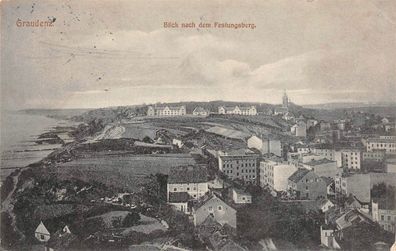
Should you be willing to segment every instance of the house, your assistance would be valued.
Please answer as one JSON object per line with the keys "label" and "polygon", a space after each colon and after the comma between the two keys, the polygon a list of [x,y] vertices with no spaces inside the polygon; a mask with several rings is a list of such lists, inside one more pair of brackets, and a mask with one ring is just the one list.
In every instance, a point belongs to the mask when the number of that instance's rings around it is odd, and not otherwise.
{"label": "house", "polygon": [[333,249],[352,250],[376,250],[375,248],[380,243],[391,243],[390,241],[392,236],[384,231],[373,221],[369,217],[355,209],[340,212],[340,213],[329,219],[326,224],[321,226],[321,244],[326,247]]}
{"label": "house", "polygon": [[192,199],[194,199],[186,192],[170,192],[169,195],[168,203],[178,211],[184,212],[185,213],[189,213],[190,211],[188,205],[189,201]]}
{"label": "house", "polygon": [[309,170],[304,168],[301,168],[294,172],[288,179],[288,190],[292,196],[294,196],[298,199],[306,199],[315,200],[319,198],[326,198],[327,194],[327,187],[325,181],[318,176],[313,170]]}
{"label": "house", "polygon": [[209,115],[209,111],[207,110],[202,107],[196,107],[193,111],[193,115],[196,116],[207,116]]}
{"label": "house", "polygon": [[182,148],[184,145],[183,141],[181,139],[175,138],[172,140],[172,145],[179,147],[177,148]]}
{"label": "house", "polygon": [[331,201],[328,199],[322,198],[324,199],[320,199],[317,201],[318,209],[319,209],[323,212],[325,213],[326,212],[335,206],[335,204]]}
{"label": "house", "polygon": [[171,106],[165,105],[167,106],[149,106],[147,112],[147,116],[181,116],[186,115],[186,108],[184,105],[180,106]]}
{"label": "house", "polygon": [[363,152],[362,155],[362,160],[365,161],[370,161],[383,162],[385,159],[385,151],[383,150],[377,150],[375,151],[367,152]]}
{"label": "house", "polygon": [[295,120],[295,116],[290,112],[286,112],[282,117],[284,120],[289,121],[293,121]]}
{"label": "house", "polygon": [[362,150],[355,148],[344,148],[346,149],[341,149],[336,151],[335,154],[335,159],[337,163],[338,166],[341,166],[347,169],[357,171],[355,170],[360,170],[361,168]]}
{"label": "house", "polygon": [[283,191],[287,191],[288,185],[288,179],[297,169],[296,165],[291,165],[287,163],[282,163],[281,159],[275,160],[277,159],[267,159],[260,162],[259,170],[260,178],[260,186],[264,187],[268,187],[272,191],[280,192]]}
{"label": "house", "polygon": [[353,174],[338,176],[335,179],[335,189],[336,193],[339,193],[348,196],[351,194],[355,196],[360,201],[364,203],[370,203],[371,199],[370,191],[374,185],[381,183],[385,183],[387,185],[394,185],[396,178],[396,173],[363,173],[365,174],[358,173]]}
{"label": "house", "polygon": [[278,106],[279,107],[275,107],[274,111],[274,115],[283,115],[287,113],[288,111],[288,107]]}
{"label": "house", "polygon": [[194,226],[198,226],[204,222],[208,217],[214,217],[212,218],[223,226],[227,224],[236,230],[237,222],[236,215],[237,211],[234,208],[227,204],[216,195],[213,194],[193,207],[193,220]]}
{"label": "house", "polygon": [[396,152],[396,140],[392,138],[383,138],[379,137],[381,138],[371,138],[367,139],[367,152],[369,152],[381,150],[385,151],[388,154],[395,154]]}
{"label": "house", "polygon": [[282,156],[282,145],[281,141],[273,136],[267,135],[269,136],[263,136],[259,137],[254,135],[252,135],[247,141],[248,148],[251,148],[259,150],[262,154],[272,153],[273,154],[280,157]]}
{"label": "house", "polygon": [[396,127],[396,122],[392,122],[394,123],[389,123],[384,125],[384,130],[387,132],[394,131]]}
{"label": "house", "polygon": [[341,173],[343,169],[338,168],[335,161],[329,160],[325,158],[317,160],[315,160],[315,159],[308,162],[302,164],[304,168],[308,169],[309,170],[313,170],[318,176],[322,176],[330,178],[335,178],[337,174]]}
{"label": "house", "polygon": [[318,123],[318,121],[314,119],[307,119],[306,123],[307,125],[307,129],[312,128],[310,127],[315,127]]}
{"label": "house", "polygon": [[344,204],[344,208],[349,209],[357,209],[361,211],[362,212],[369,213],[369,203],[362,202],[356,198],[357,197],[351,194],[350,194]]}
{"label": "house", "polygon": [[319,146],[312,147],[312,153],[313,153],[327,159],[331,160],[335,160],[335,149],[333,149],[332,145],[317,145]]}
{"label": "house", "polygon": [[268,107],[270,108],[267,108],[264,112],[264,114],[269,116],[273,115],[274,112],[272,108]]}
{"label": "house", "polygon": [[372,201],[372,217],[374,221],[379,223],[384,230],[394,233],[396,233],[396,206],[394,202],[384,199],[377,199]]}
{"label": "house", "polygon": [[35,231],[35,237],[38,241],[43,242],[47,242],[54,236],[55,232],[60,231],[63,233],[71,233],[69,226],[68,226],[64,224],[58,225],[60,224],[55,224],[50,220],[46,220],[48,221],[40,221],[40,222]]}
{"label": "house", "polygon": [[65,226],[64,228],[57,231],[53,234],[49,240],[45,245],[45,251],[68,250],[73,250],[78,249],[81,240],[79,240],[76,234],[73,234],[70,230],[68,226]]}
{"label": "house", "polygon": [[50,239],[51,235],[50,231],[47,228],[41,220],[35,231],[35,235],[36,239],[40,241],[41,242],[46,242]]}
{"label": "house", "polygon": [[295,133],[293,134],[297,137],[303,137],[305,138],[307,134],[306,135],[307,128],[306,123],[303,121],[299,121],[295,124],[296,125],[292,127],[291,131]]}
{"label": "house", "polygon": [[221,114],[226,114],[241,115],[245,115],[252,116],[257,115],[257,111],[255,106],[248,106],[246,107],[242,106],[228,107],[224,106],[220,106],[219,108],[218,106],[218,113]]}
{"label": "house", "polygon": [[[172,195],[169,194],[174,193],[186,192],[193,200],[197,200],[199,198],[203,196],[209,191],[208,186],[208,176],[207,169],[203,167],[197,166],[183,166],[177,167],[171,169],[168,176],[167,191],[167,195],[168,203]],[[176,198],[181,199],[177,196],[183,196],[181,195],[176,195]]]}
{"label": "house", "polygon": [[334,194],[335,196],[335,182],[333,178],[323,177],[324,176],[320,177],[325,181],[327,189],[327,195],[333,196]]}
{"label": "house", "polygon": [[252,198],[251,194],[242,190],[235,188],[233,188],[232,192],[232,196],[234,203],[239,204],[248,204],[252,203]]}
{"label": "house", "polygon": [[387,124],[391,122],[391,120],[389,118],[385,117],[381,119],[381,123],[383,124]]}
{"label": "house", "polygon": [[230,151],[226,152],[220,151],[219,150],[218,157],[219,170],[225,174],[225,175],[231,179],[240,179],[251,183],[255,183],[257,178],[257,160],[259,155],[248,149],[241,149],[239,150]]}
{"label": "house", "polygon": [[319,124],[321,132],[322,131],[326,131],[331,129],[331,124],[332,123],[328,122],[321,120]]}
{"label": "house", "polygon": [[339,243],[337,241],[335,237],[335,231],[333,227],[329,225],[325,224],[320,227],[321,239],[321,245],[323,245],[325,247],[332,249],[341,249],[341,247]]}

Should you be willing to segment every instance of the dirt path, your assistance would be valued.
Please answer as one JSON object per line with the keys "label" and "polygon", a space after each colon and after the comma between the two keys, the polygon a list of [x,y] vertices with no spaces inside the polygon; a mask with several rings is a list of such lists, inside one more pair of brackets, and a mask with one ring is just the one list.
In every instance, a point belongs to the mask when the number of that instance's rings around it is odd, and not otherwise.
{"label": "dirt path", "polygon": [[5,200],[3,201],[1,211],[3,212],[7,212],[10,216],[12,221],[11,226],[13,227],[14,231],[18,233],[23,237],[24,237],[24,234],[21,232],[19,230],[16,226],[16,217],[13,211],[14,207],[14,201],[12,197],[14,195],[19,179],[19,177],[22,171],[19,171],[17,175],[13,176],[12,175],[13,181],[13,188],[10,192]]}

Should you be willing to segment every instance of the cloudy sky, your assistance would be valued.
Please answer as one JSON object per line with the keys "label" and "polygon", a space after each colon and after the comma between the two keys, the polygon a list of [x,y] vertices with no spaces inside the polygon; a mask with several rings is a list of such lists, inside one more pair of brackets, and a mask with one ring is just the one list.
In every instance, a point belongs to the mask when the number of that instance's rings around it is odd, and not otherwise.
{"label": "cloudy sky", "polygon": [[[253,101],[272,103],[280,103],[282,92],[286,89],[292,101],[298,104],[309,104],[333,102],[372,102],[395,101],[396,85],[396,1],[365,0],[353,1],[324,0],[224,1],[185,1],[171,0],[163,1],[91,0],[55,1],[3,0],[1,23],[1,106],[6,109],[99,107],[173,101],[203,101],[216,100]],[[172,21],[180,23],[187,22],[254,23],[257,29],[164,29],[163,23]],[[17,21],[45,21],[56,19],[52,27],[17,27]]]}

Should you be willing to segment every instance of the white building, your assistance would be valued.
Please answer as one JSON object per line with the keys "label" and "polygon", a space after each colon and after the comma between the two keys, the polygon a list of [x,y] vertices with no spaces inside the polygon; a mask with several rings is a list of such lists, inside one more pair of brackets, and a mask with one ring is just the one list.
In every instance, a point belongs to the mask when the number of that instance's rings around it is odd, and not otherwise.
{"label": "white building", "polygon": [[313,153],[322,157],[330,160],[335,160],[335,150],[330,148],[327,148],[316,147],[312,148],[312,153]]}
{"label": "white building", "polygon": [[262,154],[271,153],[280,157],[282,156],[282,146],[281,141],[272,137],[258,137],[254,135],[247,140],[248,149],[249,148],[253,148],[259,150]]}
{"label": "white building", "polygon": [[226,114],[243,115],[247,115],[252,116],[257,115],[257,111],[255,106],[251,106],[245,107],[240,106],[230,107],[221,106],[219,107],[218,108],[218,113],[221,114]]}
{"label": "white building", "polygon": [[360,170],[361,168],[361,162],[362,154],[361,150],[357,149],[340,149],[342,150],[338,150],[335,154],[335,162],[336,160],[338,166],[341,166],[350,170]]}
{"label": "white building", "polygon": [[298,137],[304,137],[305,139],[306,135],[307,127],[305,122],[303,121],[298,121],[291,129],[292,134],[293,134]]}
{"label": "white building", "polygon": [[41,221],[39,225],[37,227],[35,231],[35,236],[38,241],[42,242],[46,242],[50,239],[51,235],[51,234],[47,228],[42,221]]}
{"label": "white building", "polygon": [[149,106],[147,112],[147,116],[181,116],[186,115],[186,107],[184,106]]}
{"label": "white building", "polygon": [[171,169],[168,177],[167,190],[167,198],[169,203],[170,198],[177,198],[178,202],[176,203],[183,203],[179,200],[181,197],[185,199],[185,195],[178,195],[174,196],[169,194],[174,193],[186,193],[190,196],[189,199],[196,200],[205,195],[209,191],[208,186],[208,176],[207,171],[205,168],[197,166],[183,166],[181,167],[176,167]]}
{"label": "white building", "polygon": [[282,163],[281,161],[269,160],[265,160],[260,162],[259,170],[260,174],[260,186],[264,187],[268,186],[272,191],[286,191],[288,186],[288,179],[298,168],[294,165],[290,165],[286,163]]}
{"label": "white building", "polygon": [[196,107],[193,111],[193,115],[196,116],[207,116],[209,115],[209,111],[201,107]]}
{"label": "white building", "polygon": [[383,150],[387,153],[396,153],[396,140],[393,138],[369,138],[367,141],[367,152],[370,152],[378,150]]}
{"label": "white building", "polygon": [[178,147],[178,148],[182,148],[184,144],[181,139],[174,138],[172,141],[172,144]]}
{"label": "white building", "polygon": [[259,156],[252,151],[247,149],[242,149],[240,150],[224,152],[220,151],[219,150],[218,155],[219,170],[223,172],[225,175],[231,179],[240,179],[249,182],[255,183],[257,178],[257,160]]}
{"label": "white building", "polygon": [[234,203],[239,204],[248,204],[252,203],[252,197],[250,193],[243,191],[239,189],[233,188],[232,192],[232,196]]}

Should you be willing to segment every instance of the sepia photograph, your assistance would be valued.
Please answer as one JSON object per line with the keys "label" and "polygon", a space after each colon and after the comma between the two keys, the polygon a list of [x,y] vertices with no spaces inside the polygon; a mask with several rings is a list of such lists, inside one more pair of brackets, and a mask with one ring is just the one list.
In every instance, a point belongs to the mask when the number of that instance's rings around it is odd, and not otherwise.
{"label": "sepia photograph", "polygon": [[13,251],[293,251],[396,251],[396,0],[29,0],[0,0],[0,185],[1,191],[0,250]]}

